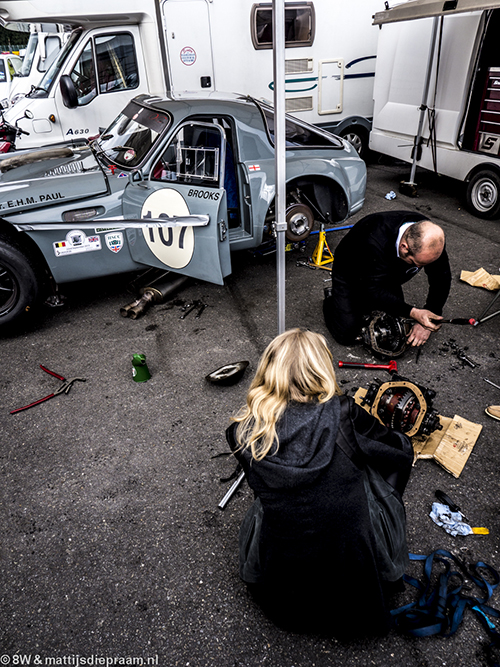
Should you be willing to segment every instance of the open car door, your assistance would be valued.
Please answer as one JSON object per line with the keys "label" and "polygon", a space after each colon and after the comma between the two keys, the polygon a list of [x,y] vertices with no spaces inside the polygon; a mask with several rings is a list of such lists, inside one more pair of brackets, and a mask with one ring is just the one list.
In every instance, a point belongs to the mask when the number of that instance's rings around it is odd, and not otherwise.
{"label": "open car door", "polygon": [[[192,121],[179,126],[163,152],[155,162],[147,180],[142,180],[139,171],[136,175],[139,180],[130,182],[124,191],[123,200],[124,224],[128,220],[138,219],[151,220],[152,226],[160,220],[164,224],[143,229],[127,228],[126,232],[132,257],[135,261],[217,284],[223,284],[223,278],[231,272],[230,250],[228,234],[226,192],[221,186],[224,181],[225,136],[222,128],[214,124]],[[208,222],[191,217],[183,221],[183,216],[208,216]]]}

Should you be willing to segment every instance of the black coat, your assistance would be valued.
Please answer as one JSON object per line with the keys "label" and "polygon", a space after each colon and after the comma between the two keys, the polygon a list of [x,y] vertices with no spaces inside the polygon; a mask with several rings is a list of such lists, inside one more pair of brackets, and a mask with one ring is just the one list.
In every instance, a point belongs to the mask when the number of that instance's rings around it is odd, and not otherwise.
{"label": "black coat", "polygon": [[[279,451],[258,462],[252,459],[249,450],[238,451],[235,436],[236,423],[226,431],[229,445],[241,462],[249,484],[261,501],[264,511],[260,547],[260,556],[265,582],[256,587],[257,598],[276,622],[295,629],[326,630],[339,636],[387,631],[388,621],[384,588],[378,573],[373,553],[373,537],[361,472],[336,444],[340,407],[338,396],[326,403],[290,403],[278,425]],[[385,473],[400,470],[399,491],[403,491],[410,473],[412,458],[407,439],[386,428],[351,401],[351,413],[356,431],[370,438],[362,448],[371,466]]]}
{"label": "black coat", "polygon": [[[415,268],[397,257],[396,243],[400,227],[407,222],[416,222],[428,219],[420,214],[407,211],[390,211],[368,215],[358,221],[339,243],[334,253],[333,274],[349,285],[364,314],[368,314],[375,310],[380,310],[396,316],[408,317],[413,306],[404,302],[400,288],[394,289],[409,280],[415,273]],[[451,274],[448,256],[445,248],[439,259],[423,268],[428,278],[429,289],[424,307],[440,316],[449,294],[451,283]]]}

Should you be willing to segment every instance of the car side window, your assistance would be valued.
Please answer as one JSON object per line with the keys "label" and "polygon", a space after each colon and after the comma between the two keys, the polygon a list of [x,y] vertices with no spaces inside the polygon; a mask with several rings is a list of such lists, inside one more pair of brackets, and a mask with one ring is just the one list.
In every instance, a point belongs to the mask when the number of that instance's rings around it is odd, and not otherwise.
{"label": "car side window", "polygon": [[122,34],[103,35],[95,38],[95,44],[97,63],[99,87],[99,93],[107,93],[115,91],[132,89],[138,87],[139,83],[138,69],[133,37],[130,33],[120,33]]}
{"label": "car side window", "polygon": [[83,106],[87,104],[95,98],[97,94],[95,70],[92,46],[90,39],[86,44],[77,62],[70,75],[75,87],[78,102],[78,106]]}
{"label": "car side window", "polygon": [[206,124],[189,123],[181,126],[172,139],[160,159],[154,167],[152,175],[152,180],[171,181],[208,186],[219,187],[220,164],[223,141],[222,130],[216,127]]}

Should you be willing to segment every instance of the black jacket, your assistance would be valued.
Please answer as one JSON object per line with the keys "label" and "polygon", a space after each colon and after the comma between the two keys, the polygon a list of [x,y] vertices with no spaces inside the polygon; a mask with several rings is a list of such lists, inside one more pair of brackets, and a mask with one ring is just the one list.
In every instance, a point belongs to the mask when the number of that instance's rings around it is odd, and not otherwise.
{"label": "black jacket", "polygon": [[[278,623],[299,629],[325,629],[339,636],[344,635],[386,631],[388,626],[387,611],[383,588],[374,560],[373,539],[362,475],[352,462],[336,444],[341,404],[337,396],[326,403],[290,404],[278,425],[279,451],[258,462],[252,459],[248,450],[238,451],[235,439],[236,424],[231,425],[227,431],[229,445],[241,462],[250,486],[261,501],[264,510],[259,557],[266,582],[258,587],[259,600]],[[386,428],[349,398],[355,430],[371,439],[362,449],[371,466],[385,473],[397,469],[401,472],[398,490],[402,493],[408,479],[412,461],[411,446],[406,438]],[[370,611],[361,622],[361,609]]]}
{"label": "black jacket", "polygon": [[[367,313],[377,309],[398,316],[408,317],[413,306],[405,303],[398,290],[394,290],[394,285],[402,285],[415,275],[415,269],[397,256],[396,243],[400,227],[407,222],[415,222],[428,219],[420,214],[407,211],[390,211],[369,215],[359,220],[340,242],[334,252],[333,274],[345,281],[362,303],[362,310]],[[424,307],[438,315],[442,314],[443,307],[447,300],[451,284],[451,274],[448,256],[445,248],[439,259],[425,267],[429,285],[428,295]]]}

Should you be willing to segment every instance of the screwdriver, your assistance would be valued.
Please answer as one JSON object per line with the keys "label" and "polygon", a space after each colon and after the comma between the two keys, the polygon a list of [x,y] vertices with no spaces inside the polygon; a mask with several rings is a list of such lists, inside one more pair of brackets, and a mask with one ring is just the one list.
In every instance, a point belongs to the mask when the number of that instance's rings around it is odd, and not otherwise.
{"label": "screwdriver", "polygon": [[436,498],[442,503],[448,506],[452,512],[459,512],[464,519],[468,522],[468,520],[465,516],[461,511],[460,507],[453,502],[445,493],[439,490],[436,490],[435,493]]}
{"label": "screwdriver", "polygon": [[[435,495],[441,502],[449,507],[452,512],[456,512],[460,513],[463,519],[468,523],[468,520],[465,516],[461,511],[460,507],[454,503],[445,493],[439,490],[435,490]],[[473,534],[488,535],[489,531],[486,527],[471,527]]]}

